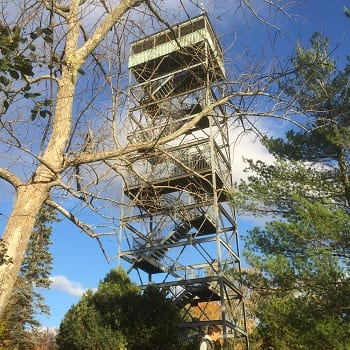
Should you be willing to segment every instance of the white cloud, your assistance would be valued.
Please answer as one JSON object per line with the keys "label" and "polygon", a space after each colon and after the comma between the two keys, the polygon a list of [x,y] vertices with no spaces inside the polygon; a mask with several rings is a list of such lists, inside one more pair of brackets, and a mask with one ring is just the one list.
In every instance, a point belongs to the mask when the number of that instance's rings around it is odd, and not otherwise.
{"label": "white cloud", "polygon": [[55,276],[50,277],[51,283],[50,289],[53,290],[59,290],[76,297],[81,297],[87,289],[82,286],[79,282],[75,282],[71,281],[67,278],[61,275],[57,275]]}
{"label": "white cloud", "polygon": [[260,160],[270,165],[273,162],[274,158],[266,149],[260,142],[256,135],[252,134],[245,134],[233,147],[232,153],[233,157],[232,162],[232,172],[234,181],[238,181],[240,179],[244,179],[248,176],[244,172],[244,170],[247,166],[247,164],[243,162],[243,158],[247,159]]}

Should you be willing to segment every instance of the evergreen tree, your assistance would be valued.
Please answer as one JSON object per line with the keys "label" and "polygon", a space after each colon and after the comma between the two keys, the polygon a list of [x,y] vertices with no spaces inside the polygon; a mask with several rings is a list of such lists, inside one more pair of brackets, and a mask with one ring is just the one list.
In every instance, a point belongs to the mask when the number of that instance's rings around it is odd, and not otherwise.
{"label": "evergreen tree", "polygon": [[167,350],[179,344],[180,329],[178,328],[179,316],[178,311],[172,303],[165,298],[165,294],[157,289],[150,287],[142,293],[122,269],[111,271],[99,285],[98,290],[94,293],[90,291],[84,295],[80,301],[67,312],[60,326],[57,342],[60,350],[87,350],[91,349],[112,350],[143,350],[152,349]]}
{"label": "evergreen tree", "polygon": [[295,73],[280,86],[284,92],[294,97],[303,113],[309,117],[308,129],[288,131],[285,138],[272,138],[263,140],[266,147],[277,159],[274,165],[249,161],[249,168],[253,175],[240,185],[245,208],[257,214],[268,214],[273,219],[263,228],[256,227],[248,234],[246,244],[246,255],[248,262],[260,272],[246,276],[246,283],[256,288],[265,297],[259,306],[257,331],[256,338],[263,342],[263,349],[350,349],[350,277],[349,273],[350,261],[350,180],[349,176],[350,116],[350,92],[349,87],[350,63],[341,72],[337,72],[335,62],[329,58],[328,41],[317,33],[311,37],[311,47],[306,49],[298,45],[293,63]]}
{"label": "evergreen tree", "polygon": [[[71,308],[66,314],[60,326],[59,333],[57,337],[57,342],[60,350],[96,350],[94,349],[105,350],[114,349],[122,350],[126,349],[125,344],[125,340],[122,334],[117,330],[115,326],[112,328],[106,321],[103,314],[97,310],[94,304],[94,297],[92,292],[88,291],[77,304],[71,307]],[[108,303],[110,301],[104,300]]]}
{"label": "evergreen tree", "polygon": [[40,288],[48,288],[50,284],[49,276],[51,271],[52,263],[52,258],[49,249],[51,243],[50,238],[52,230],[51,224],[57,220],[54,211],[49,207],[45,207],[39,213],[20,271],[13,294],[7,308],[6,316],[2,318],[3,331],[0,336],[0,344],[7,344],[10,348],[16,346],[22,349],[33,349],[35,341],[28,336],[28,329],[40,326],[40,323],[36,320],[35,315],[43,313],[49,313],[49,309],[40,293]]}

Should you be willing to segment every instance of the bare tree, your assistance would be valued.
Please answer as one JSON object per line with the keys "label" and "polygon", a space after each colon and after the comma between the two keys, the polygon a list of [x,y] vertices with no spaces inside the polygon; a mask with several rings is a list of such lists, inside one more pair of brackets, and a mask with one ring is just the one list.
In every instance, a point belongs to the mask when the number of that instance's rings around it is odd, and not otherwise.
{"label": "bare tree", "polygon": [[[157,29],[166,27],[173,23],[165,20],[167,7],[175,4],[146,0],[93,1],[75,0],[58,1],[50,0],[28,0],[24,1],[2,1],[2,12],[5,23],[20,25],[23,33],[42,33],[39,28],[49,28],[52,38],[45,37],[35,51],[28,45],[24,49],[32,52],[30,56],[35,65],[35,75],[13,83],[9,106],[3,106],[0,122],[0,136],[2,159],[0,178],[9,184],[15,191],[15,199],[3,236],[4,247],[11,263],[0,265],[0,316],[4,310],[13,287],[39,210],[46,203],[52,206],[89,236],[97,239],[103,251],[101,236],[112,233],[113,217],[108,215],[105,205],[116,206],[119,201],[108,192],[123,175],[123,169],[129,166],[128,155],[137,154],[138,150],[151,150],[177,137],[193,127],[205,115],[225,104],[230,112],[227,116],[240,123],[244,130],[256,127],[251,120],[243,119],[248,115],[286,118],[284,103],[271,87],[276,77],[251,72],[228,82],[224,97],[202,111],[174,132],[162,136],[156,141],[145,141],[129,144],[125,137],[127,70],[126,60],[130,41],[147,33],[147,28]],[[87,211],[100,216],[104,227],[86,223],[78,214]],[[20,93],[28,84],[42,95],[29,95],[36,98],[34,107]],[[273,99],[268,111],[258,112],[257,97]],[[196,6],[195,1],[180,1],[176,4],[187,17],[192,6]],[[238,3],[238,7],[247,7],[256,18],[267,23],[255,10],[251,2],[245,0]],[[281,1],[265,1],[278,11],[286,11]]]}

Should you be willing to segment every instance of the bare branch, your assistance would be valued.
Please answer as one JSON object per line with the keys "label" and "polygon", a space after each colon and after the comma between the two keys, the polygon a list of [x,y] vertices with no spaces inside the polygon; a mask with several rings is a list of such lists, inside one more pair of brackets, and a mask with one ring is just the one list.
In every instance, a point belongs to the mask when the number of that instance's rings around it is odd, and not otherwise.
{"label": "bare branch", "polygon": [[105,234],[99,233],[99,234],[94,232],[93,228],[89,225],[85,223],[80,220],[70,212],[65,209],[57,203],[51,200],[47,200],[46,203],[47,204],[58,211],[79,228],[90,237],[96,239],[105,258],[108,262],[109,259],[107,254],[100,239],[101,236],[115,234],[113,233],[103,233]]}
{"label": "bare branch", "polygon": [[101,23],[93,34],[81,48],[76,52],[76,56],[82,64],[86,58],[101,42],[109,31],[113,26],[127,11],[140,5],[146,1],[144,0],[121,0],[119,4],[109,13],[107,15],[103,22]]}
{"label": "bare branch", "polygon": [[7,170],[3,168],[0,168],[0,178],[1,178],[6,181],[10,184],[16,189],[20,186],[24,185],[23,184],[23,182],[15,175]]}

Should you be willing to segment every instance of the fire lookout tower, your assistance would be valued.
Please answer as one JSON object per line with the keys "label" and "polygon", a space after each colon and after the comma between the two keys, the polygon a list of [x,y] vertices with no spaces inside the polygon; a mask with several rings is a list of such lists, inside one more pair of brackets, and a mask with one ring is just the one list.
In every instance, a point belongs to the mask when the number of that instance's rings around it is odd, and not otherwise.
{"label": "fire lookout tower", "polygon": [[129,273],[135,272],[139,279],[141,289],[149,283],[167,291],[168,295],[183,312],[183,321],[180,326],[196,332],[210,324],[216,324],[222,327],[225,345],[231,349],[248,349],[248,341],[243,297],[239,279],[232,276],[240,274],[241,268],[235,212],[230,202],[229,194],[232,187],[232,176],[229,143],[229,135],[225,107],[219,104],[225,73],[222,50],[207,16],[204,14],[132,43],[129,64],[131,75],[129,99],[127,138],[129,145],[145,143],[145,148],[130,155],[128,159],[128,172],[124,180],[124,203],[121,221],[119,257],[129,263]]}

